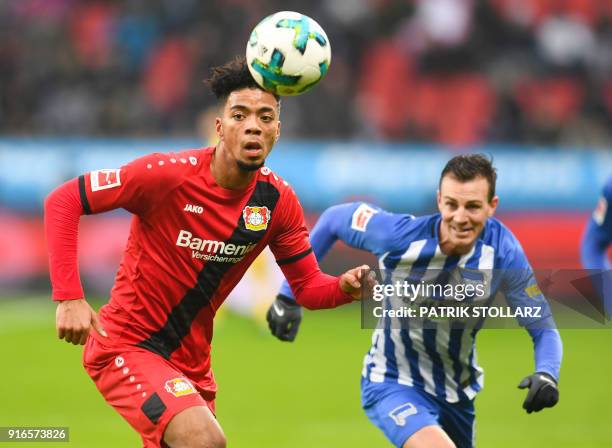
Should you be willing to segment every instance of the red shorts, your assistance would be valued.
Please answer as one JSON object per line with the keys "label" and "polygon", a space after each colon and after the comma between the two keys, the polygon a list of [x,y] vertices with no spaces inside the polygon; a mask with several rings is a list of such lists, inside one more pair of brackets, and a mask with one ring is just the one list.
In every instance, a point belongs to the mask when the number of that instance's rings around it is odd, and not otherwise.
{"label": "red shorts", "polygon": [[202,395],[206,391],[198,391],[190,380],[170,363],[158,355],[139,347],[132,346],[122,349],[108,348],[90,335],[84,350],[83,359],[84,367],[107,402],[115,408],[123,417],[141,436],[145,448],[165,446],[162,441],[166,426],[175,415],[189,407],[198,406],[206,406],[215,414],[214,399],[207,402]]}

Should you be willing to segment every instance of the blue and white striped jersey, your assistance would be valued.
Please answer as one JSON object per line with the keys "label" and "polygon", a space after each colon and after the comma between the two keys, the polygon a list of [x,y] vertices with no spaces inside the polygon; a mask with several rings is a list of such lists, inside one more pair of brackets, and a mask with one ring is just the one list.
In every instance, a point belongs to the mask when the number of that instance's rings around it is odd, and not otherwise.
{"label": "blue and white striped jersey", "polygon": [[[545,372],[558,379],[561,356],[561,343],[557,330],[541,329],[541,319],[553,320],[548,305],[537,288],[532,270],[519,243],[509,230],[498,219],[490,218],[472,250],[464,256],[447,256],[440,250],[438,232],[441,218],[439,214],[417,217],[411,215],[390,213],[366,203],[351,203],[332,207],[322,214],[311,234],[311,243],[319,261],[339,238],[351,246],[369,251],[378,257],[380,270],[385,270],[388,280],[394,281],[394,274],[405,278],[406,273],[440,272],[459,268],[482,273],[489,281],[489,297],[501,289],[511,307],[519,307],[533,303],[535,298],[543,306],[542,319],[519,318],[519,323],[528,329],[535,343],[536,371]],[[371,348],[365,356],[362,376],[372,382],[394,382],[421,388],[427,392],[449,402],[472,399],[483,386],[483,370],[478,364],[475,347],[475,337],[478,330],[454,328],[449,321],[437,323],[435,328],[411,327],[404,325],[400,329],[386,324],[373,332]],[[293,297],[286,281],[281,288],[281,294]],[[534,290],[540,296],[534,298]]]}

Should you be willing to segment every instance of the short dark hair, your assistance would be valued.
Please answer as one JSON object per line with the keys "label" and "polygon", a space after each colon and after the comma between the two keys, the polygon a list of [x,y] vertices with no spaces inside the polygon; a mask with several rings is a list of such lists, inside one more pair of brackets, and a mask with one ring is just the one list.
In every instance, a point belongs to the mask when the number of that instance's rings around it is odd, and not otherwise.
{"label": "short dark hair", "polygon": [[[206,80],[206,84],[210,87],[211,91],[220,102],[225,102],[229,96],[234,91],[246,88],[254,88],[267,91],[257,84],[250,72],[247,65],[245,57],[239,56],[225,64],[218,66],[212,68],[210,78]],[[271,92],[278,102],[279,96]]]}
{"label": "short dark hair", "polygon": [[482,154],[462,154],[454,157],[448,161],[441,174],[439,186],[445,176],[450,175],[461,182],[465,182],[470,181],[478,177],[482,177],[486,179],[489,185],[488,199],[489,203],[495,195],[497,173],[495,168],[493,167],[492,160]]}

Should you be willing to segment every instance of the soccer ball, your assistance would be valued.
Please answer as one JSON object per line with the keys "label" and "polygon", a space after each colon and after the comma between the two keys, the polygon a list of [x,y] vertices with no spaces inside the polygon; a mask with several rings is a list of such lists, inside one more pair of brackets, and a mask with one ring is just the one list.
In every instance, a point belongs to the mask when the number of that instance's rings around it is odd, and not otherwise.
{"label": "soccer ball", "polygon": [[331,49],[328,37],[320,25],[308,16],[293,11],[282,11],[269,16],[262,20],[252,31],[246,50],[246,58],[248,67],[256,82],[263,88],[275,94],[292,96],[301,94],[313,88],[325,75],[328,71],[331,59]]}

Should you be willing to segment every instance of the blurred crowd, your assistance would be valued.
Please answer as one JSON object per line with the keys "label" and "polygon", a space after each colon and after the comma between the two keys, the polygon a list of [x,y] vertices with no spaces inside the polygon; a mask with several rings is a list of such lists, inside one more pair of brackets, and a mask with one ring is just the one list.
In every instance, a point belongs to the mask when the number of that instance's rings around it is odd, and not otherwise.
{"label": "blurred crowd", "polygon": [[296,10],[314,17],[326,30],[332,44],[332,64],[327,78],[309,94],[283,100],[283,135],[298,138],[362,139],[461,145],[484,143],[520,143],[549,145],[612,146],[612,0],[314,0],[309,2],[266,0],[5,0],[0,2],[0,132],[4,135],[159,136],[192,136],[207,133],[200,122],[210,118],[214,100],[202,82],[208,75],[210,67],[243,53],[252,27],[266,15],[281,10]]}

